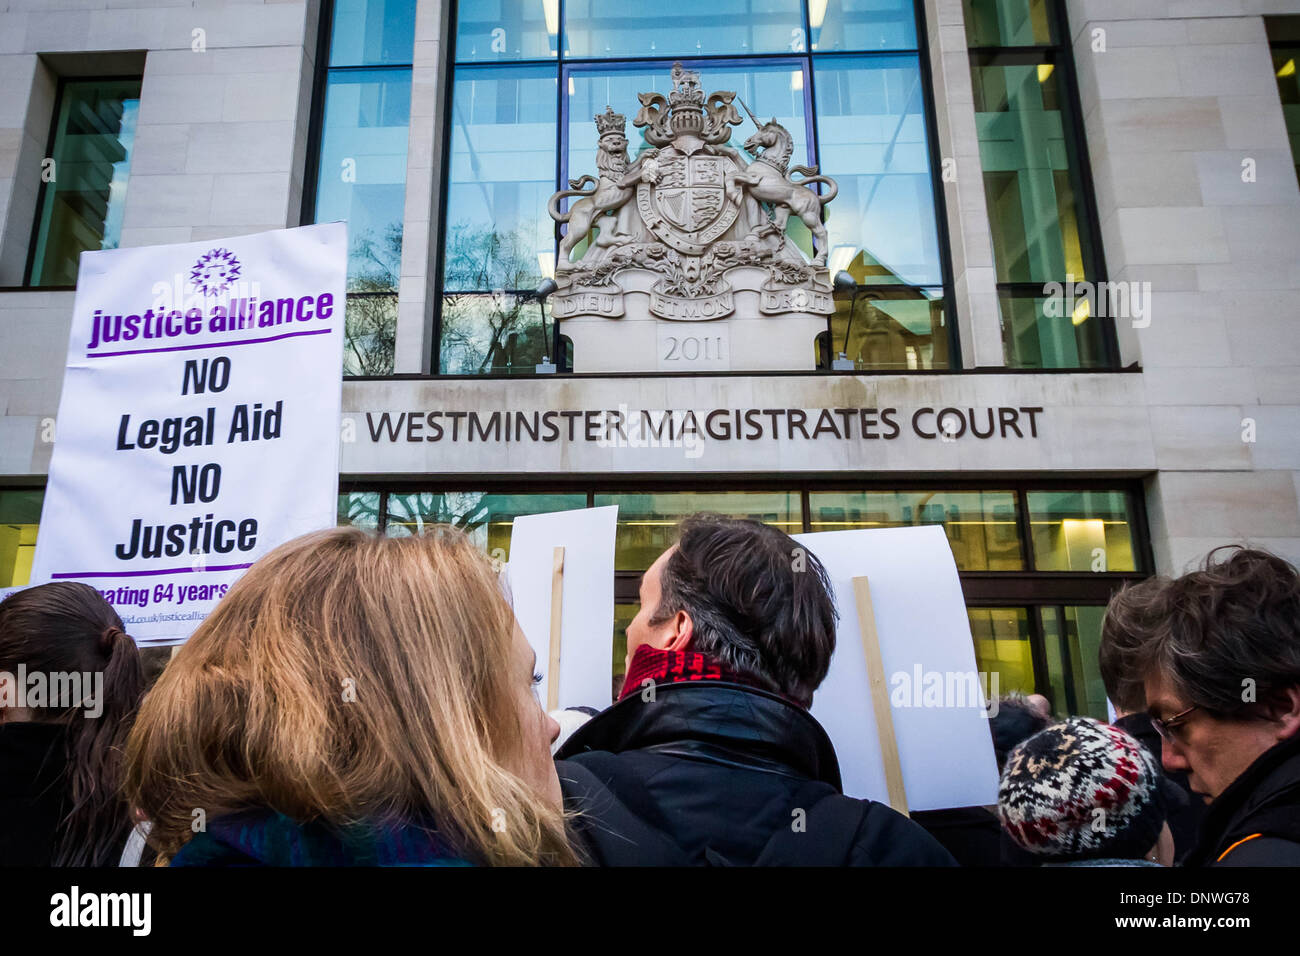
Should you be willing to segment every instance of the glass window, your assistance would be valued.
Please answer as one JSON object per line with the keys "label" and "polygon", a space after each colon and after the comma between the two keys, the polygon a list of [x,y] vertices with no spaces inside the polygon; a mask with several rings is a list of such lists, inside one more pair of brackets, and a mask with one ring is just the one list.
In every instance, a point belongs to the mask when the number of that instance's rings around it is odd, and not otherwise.
{"label": "glass window", "polygon": [[810,492],[810,530],[815,531],[846,530],[856,528],[943,525],[959,570],[1022,570],[1024,566],[1017,527],[1015,492],[979,491],[971,492],[916,491],[886,492]]}
{"label": "glass window", "polygon": [[468,532],[477,545],[495,558],[508,561],[511,528],[514,518],[523,515],[586,508],[586,494],[499,494],[468,491],[436,493],[390,493],[388,497],[386,534],[394,536],[420,534],[431,525],[451,525]]}
{"label": "glass window", "polygon": [[1036,570],[1094,572],[1135,571],[1137,567],[1128,495],[1120,491],[1041,491],[1027,493],[1029,517]]}
{"label": "glass window", "polygon": [[653,3],[628,3],[624,0],[566,0],[564,7],[565,56],[579,58],[702,56],[718,54],[801,53],[806,49],[802,8],[800,0],[714,0],[707,5],[689,0],[659,0]]}
{"label": "glass window", "polygon": [[444,279],[444,288],[450,291],[535,289],[542,276],[538,252],[554,252],[553,224],[546,211],[556,176],[556,77],[553,69],[542,67],[461,70],[454,85]]}
{"label": "glass window", "polygon": [[882,50],[913,49],[917,48],[915,15],[912,0],[808,0],[808,10],[813,42],[812,49],[817,52],[866,52]]}
{"label": "glass window", "polygon": [[1002,51],[971,53],[971,69],[980,152],[999,292],[1006,364],[1012,368],[1085,368],[1110,366],[1107,319],[1057,293],[1048,286],[1100,281],[1101,263],[1088,199],[1084,192],[1086,157],[1078,145],[1081,137],[1068,55],[1065,48],[1025,49],[1061,41],[1047,29],[1051,15],[1048,2],[985,3],[980,0],[966,0],[967,27],[973,46],[1000,44]]}
{"label": "glass window", "polygon": [[322,222],[343,220],[349,224],[349,291],[395,291],[400,270],[401,240],[405,188],[411,79],[409,70],[343,71],[330,77],[326,91],[315,219]]}
{"label": "glass window", "polygon": [[444,370],[462,373],[507,375],[535,373],[535,366],[551,353],[551,326],[549,318],[543,329],[542,306],[535,298],[511,292],[493,294],[446,294],[443,299],[442,332]]}
{"label": "glass window", "polygon": [[[638,94],[645,92],[672,93],[671,71],[660,63],[632,69],[577,66],[571,68],[568,90],[569,144],[566,167],[569,179],[594,167],[598,136],[593,117],[608,106],[628,116],[627,130],[632,160],[643,150],[651,147],[632,123]],[[802,60],[747,64],[742,67],[723,61],[715,63],[692,63],[690,68],[699,70],[707,92],[722,90],[735,92],[754,113],[765,119],[776,118],[793,136],[792,164],[807,164],[812,161],[808,143],[808,126]],[[728,146],[741,151],[745,140],[755,131],[747,115],[742,125],[733,127]],[[736,102],[737,109],[744,115],[744,108]]]}
{"label": "glass window", "polygon": [[386,374],[392,371],[402,242],[411,82],[410,69],[331,71],[326,88],[315,218],[317,222],[347,221],[349,237],[345,363],[345,374]]}
{"label": "glass window", "polygon": [[993,47],[1047,45],[1053,43],[1052,20],[1049,9],[1049,0],[964,0],[964,13],[968,44],[972,47]]}
{"label": "glass window", "polygon": [[335,0],[320,132],[321,137],[313,222],[345,221],[348,225],[349,249],[345,327],[344,373],[348,375],[385,375],[393,372],[400,277],[411,95],[415,0]]}
{"label": "glass window", "polygon": [[618,571],[644,571],[676,541],[677,526],[682,518],[702,511],[757,520],[776,526],[789,535],[802,532],[801,495],[797,492],[665,492],[657,493],[595,494],[594,506],[619,505],[616,542],[615,567]]}
{"label": "glass window", "polygon": [[1300,16],[1265,18],[1267,32],[1271,42],[1273,67],[1278,87],[1285,123],[1296,168],[1298,181],[1300,178],[1300,70]]}
{"label": "glass window", "polygon": [[[553,224],[545,210],[555,186],[556,154],[557,79],[554,69],[546,66],[463,70],[454,83],[451,145],[444,255],[441,368],[443,373],[531,372],[546,349],[540,326],[541,316],[536,300],[514,295],[517,291],[531,292],[553,267],[555,244]],[[476,292],[492,295],[461,295]]]}
{"label": "glass window", "polygon": [[1080,242],[1077,202],[1063,125],[1060,79],[1052,62],[1008,62],[995,56],[973,66],[976,117],[999,282],[1046,282],[1072,276],[1080,281],[1091,276]]}
{"label": "glass window", "polygon": [[378,528],[381,496],[379,492],[354,492],[341,494],[338,496],[337,526],[351,526],[374,530]]}
{"label": "glass window", "polygon": [[927,289],[902,286],[860,288],[855,294],[838,297],[832,321],[833,353],[843,353],[860,369],[940,369],[949,367],[949,341],[945,303],[941,289]]}
{"label": "glass window", "polygon": [[560,0],[478,0],[458,4],[456,30],[456,58],[458,62],[490,62],[552,58],[556,57]]}
{"label": "glass window", "polygon": [[61,90],[53,141],[48,154],[53,161],[48,181],[43,182],[28,285],[36,286],[75,285],[80,252],[118,248],[137,119],[141,84],[140,79],[65,81]]}
{"label": "glass window", "polygon": [[1104,721],[1108,719],[1105,688],[1099,669],[1099,652],[1101,625],[1105,610],[1103,606],[1040,607],[1040,612],[1048,669],[1048,682],[1051,688],[1050,697],[1055,712],[1090,716]]}
{"label": "glass window", "polygon": [[1003,289],[999,295],[1004,351],[1008,364],[1017,368],[1099,368],[1107,365],[1098,318],[1091,314],[1089,302],[1084,296],[1072,301],[1065,297],[1022,296]]}
{"label": "glass window", "polygon": [[826,220],[837,268],[849,271],[859,284],[942,284],[942,276],[924,106],[919,65],[915,56],[844,58],[816,62],[816,91],[821,167],[838,182],[838,195],[826,208]]}
{"label": "glass window", "polygon": [[984,685],[990,696],[999,696],[1014,691],[1030,694],[1035,692],[1035,680],[1028,610],[1022,607],[1003,608],[969,608],[968,613],[975,650],[978,670],[984,674],[997,675],[997,684],[993,685],[991,676]]}
{"label": "glass window", "polygon": [[333,67],[371,65],[411,65],[413,58],[414,29],[416,0],[334,0],[329,65]]}
{"label": "glass window", "polygon": [[29,583],[44,494],[43,490],[0,490],[0,587],[22,586]]}

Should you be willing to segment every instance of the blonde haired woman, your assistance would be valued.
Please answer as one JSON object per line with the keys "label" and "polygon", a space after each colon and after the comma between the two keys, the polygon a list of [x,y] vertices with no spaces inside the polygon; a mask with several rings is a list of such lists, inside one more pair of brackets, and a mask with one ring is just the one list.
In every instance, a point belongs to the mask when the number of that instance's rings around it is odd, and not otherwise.
{"label": "blonde haired woman", "polygon": [[549,747],[559,730],[537,701],[534,657],[500,591],[489,562],[463,534],[445,529],[420,537],[384,538],[351,528],[303,536],[273,551],[247,571],[172,661],[142,707],[128,743],[126,785],[130,799],[154,824],[149,840],[174,865],[525,865],[577,863],[566,836],[559,784]]}

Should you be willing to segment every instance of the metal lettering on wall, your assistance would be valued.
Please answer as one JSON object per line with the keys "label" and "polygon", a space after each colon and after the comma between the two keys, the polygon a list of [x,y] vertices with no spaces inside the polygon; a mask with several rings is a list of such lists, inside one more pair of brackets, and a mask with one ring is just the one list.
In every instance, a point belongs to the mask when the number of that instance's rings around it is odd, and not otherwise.
{"label": "metal lettering on wall", "polygon": [[366,432],[371,443],[477,442],[484,443],[586,442],[611,447],[658,447],[662,444],[694,440],[735,441],[830,441],[895,440],[906,433],[923,440],[955,441],[963,439],[1038,439],[1043,406],[966,408],[926,406],[908,411],[897,408],[784,408],[630,409],[625,405],[617,409],[554,409],[530,412],[505,409],[486,411],[412,409],[364,413]]}
{"label": "metal lettering on wall", "polygon": [[[608,108],[595,118],[599,135],[596,165],[599,176],[584,175],[550,198],[549,215],[569,228],[559,244],[555,279],[558,289],[550,298],[554,316],[561,321],[585,317],[702,322],[734,318],[795,317],[822,321],[835,310],[827,267],[828,235],[820,211],[837,193],[837,185],[812,167],[791,164],[793,136],[773,118],[765,124],[749,113],[757,129],[743,144],[752,161],[727,144],[733,127],[743,123],[733,91],[704,94],[699,75],[676,64],[672,68],[672,93],[639,93],[641,106],[633,122],[650,146],[633,161],[629,158],[624,116]],[[811,263],[784,233],[792,214],[812,232],[814,254]],[[584,240],[590,240],[579,260],[571,257]],[[564,213],[562,202],[577,196]],[[813,184],[827,187],[819,196]]]}

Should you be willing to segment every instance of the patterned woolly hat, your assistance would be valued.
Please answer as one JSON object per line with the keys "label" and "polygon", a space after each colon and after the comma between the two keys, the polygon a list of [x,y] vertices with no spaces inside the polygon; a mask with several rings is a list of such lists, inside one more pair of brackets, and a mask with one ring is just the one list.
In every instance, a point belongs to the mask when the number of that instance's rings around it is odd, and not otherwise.
{"label": "patterned woolly hat", "polygon": [[1017,844],[1030,853],[1056,861],[1108,858],[1139,859],[1154,847],[1166,817],[1166,804],[1161,785],[1161,772],[1153,756],[1135,738],[1116,727],[1085,717],[1075,717],[1044,729],[1017,746],[1008,757],[999,787],[999,815],[1005,830]]}

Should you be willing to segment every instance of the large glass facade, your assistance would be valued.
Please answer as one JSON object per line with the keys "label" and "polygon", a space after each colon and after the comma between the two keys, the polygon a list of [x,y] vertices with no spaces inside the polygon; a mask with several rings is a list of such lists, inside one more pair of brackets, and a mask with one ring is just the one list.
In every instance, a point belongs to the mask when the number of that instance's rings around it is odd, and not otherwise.
{"label": "large glass facade", "polygon": [[488,555],[507,561],[512,521],[519,515],[613,505],[619,508],[615,548],[615,606],[612,636],[615,687],[620,684],[626,652],[626,627],[637,614],[641,574],[675,541],[679,520],[700,511],[764,521],[788,533],[934,524],[944,528],[961,577],[979,671],[997,676],[997,690],[1045,693],[1059,715],[1077,713],[1106,718],[1105,698],[1096,661],[1103,608],[1113,591],[1150,573],[1142,548],[1137,491],[1118,487],[1052,488],[1023,484],[1015,487],[811,488],[736,487],[732,489],[667,487],[643,489],[580,487],[544,492],[351,488],[339,495],[338,522],[395,535],[419,534],[432,525],[449,524],[465,529]]}
{"label": "large glass facade", "polygon": [[1012,368],[1094,368],[1110,366],[1110,332],[1100,304],[1094,313],[1084,285],[1102,280],[1099,245],[1085,188],[1086,156],[1080,146],[1080,123],[1068,49],[1063,44],[1064,13],[1057,0],[964,0],[978,136],[1001,308],[1005,361]]}
{"label": "large glass facade", "polygon": [[42,167],[42,186],[28,278],[30,286],[76,285],[80,252],[118,248],[140,98],[141,81],[136,78],[117,80],[67,80],[62,84],[49,157]]}
{"label": "large glass facade", "polygon": [[[562,184],[594,169],[597,137],[593,117],[608,106],[631,117],[640,92],[670,92],[673,60],[700,72],[707,90],[731,90],[758,115],[775,118],[793,134],[793,163],[816,165],[838,182],[839,192],[824,213],[830,237],[832,269],[848,271],[859,285],[859,296],[840,300],[830,328],[831,344],[862,368],[926,369],[950,367],[951,318],[945,306],[945,268],[939,236],[926,89],[917,45],[916,12],[910,0],[734,0],[704,6],[672,0],[651,6],[631,6],[609,0],[548,0],[526,6],[465,0],[457,6],[453,86],[447,159],[445,243],[442,253],[437,368],[445,374],[530,374],[551,348],[552,330],[533,290],[554,272],[559,238],[545,205]],[[797,217],[790,217],[786,235],[809,256],[812,236]],[[739,149],[754,130],[748,120],[734,132],[729,146]],[[629,151],[633,157],[648,144],[629,124]]]}
{"label": "large glass facade", "polygon": [[403,226],[414,31],[415,0],[336,0],[333,11],[320,131],[319,161],[315,182],[313,222],[347,221],[349,242],[344,364],[345,374],[381,375],[393,372]]}

